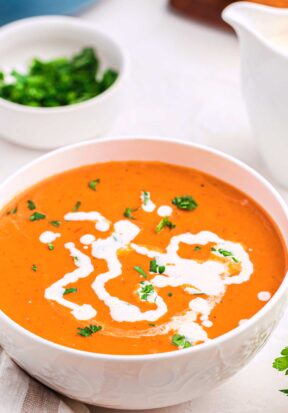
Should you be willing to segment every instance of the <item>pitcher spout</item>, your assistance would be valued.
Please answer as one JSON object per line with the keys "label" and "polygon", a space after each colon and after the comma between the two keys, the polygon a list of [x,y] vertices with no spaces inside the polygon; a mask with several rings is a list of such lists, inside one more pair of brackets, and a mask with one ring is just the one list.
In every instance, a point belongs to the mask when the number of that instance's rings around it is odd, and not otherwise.
{"label": "pitcher spout", "polygon": [[288,22],[288,10],[284,9],[271,7],[249,2],[241,1],[230,4],[223,10],[222,15],[223,20],[233,28],[240,37],[243,32],[249,33],[264,40],[270,41],[276,35],[277,35],[283,31],[287,32]]}

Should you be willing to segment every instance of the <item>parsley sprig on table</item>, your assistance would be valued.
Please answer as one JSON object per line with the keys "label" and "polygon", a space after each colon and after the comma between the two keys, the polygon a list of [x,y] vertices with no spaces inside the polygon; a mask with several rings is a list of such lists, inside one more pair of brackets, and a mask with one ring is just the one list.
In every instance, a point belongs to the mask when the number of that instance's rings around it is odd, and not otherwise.
{"label": "parsley sprig on table", "polygon": [[82,102],[92,98],[102,93],[106,90],[116,81],[118,74],[114,69],[106,69],[103,74],[99,74],[99,69],[100,63],[94,49],[90,47],[86,47],[77,54],[70,58],[66,57],[61,57],[47,61],[43,61],[37,58],[33,59],[25,74],[21,73],[14,69],[10,74],[14,79],[14,82],[6,81],[6,77],[3,72],[0,72],[0,97],[15,103],[35,107],[55,107],[69,105]]}
{"label": "parsley sprig on table", "polygon": [[[285,372],[285,375],[288,375],[288,347],[285,347],[281,352],[281,356],[275,359],[272,366],[280,372]],[[288,395],[288,389],[283,389],[279,391],[283,393],[287,395]]]}

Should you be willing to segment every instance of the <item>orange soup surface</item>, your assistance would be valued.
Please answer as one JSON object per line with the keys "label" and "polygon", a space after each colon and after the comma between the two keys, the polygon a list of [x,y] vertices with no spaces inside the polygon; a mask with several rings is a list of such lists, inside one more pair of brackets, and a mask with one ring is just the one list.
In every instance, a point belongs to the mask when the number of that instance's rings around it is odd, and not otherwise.
{"label": "orange soup surface", "polygon": [[1,310],[26,329],[53,342],[76,349],[109,354],[143,354],[183,350],[212,339],[244,323],[263,307],[279,287],[287,269],[286,252],[280,235],[272,220],[255,202],[235,188],[213,177],[192,169],[158,162],[112,162],[81,167],[52,177],[27,190],[16,198],[1,212],[0,231],[1,292]]}

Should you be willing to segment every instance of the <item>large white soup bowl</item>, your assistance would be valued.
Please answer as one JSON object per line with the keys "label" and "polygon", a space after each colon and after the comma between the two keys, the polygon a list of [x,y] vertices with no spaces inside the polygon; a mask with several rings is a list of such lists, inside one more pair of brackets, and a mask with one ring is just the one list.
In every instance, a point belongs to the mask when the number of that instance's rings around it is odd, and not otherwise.
{"label": "large white soup bowl", "polygon": [[[141,409],[154,408],[177,404],[202,395],[234,374],[250,360],[266,342],[280,318],[287,302],[288,279],[286,275],[278,290],[268,303],[246,323],[223,335],[207,343],[180,351],[148,355],[131,356],[98,354],[71,349],[46,340],[28,331],[0,311],[0,343],[11,357],[25,370],[40,381],[59,392],[87,403],[122,409]],[[106,139],[81,143],[52,152],[27,165],[0,186],[0,207],[4,205],[21,191],[38,182],[55,174],[84,165],[100,162],[130,160],[159,160],[174,164],[192,167],[210,174],[231,184],[251,197],[269,213],[274,220],[286,243],[288,242],[288,217],[286,205],[271,185],[257,173],[242,163],[213,149],[168,139],[139,137],[135,138]]]}

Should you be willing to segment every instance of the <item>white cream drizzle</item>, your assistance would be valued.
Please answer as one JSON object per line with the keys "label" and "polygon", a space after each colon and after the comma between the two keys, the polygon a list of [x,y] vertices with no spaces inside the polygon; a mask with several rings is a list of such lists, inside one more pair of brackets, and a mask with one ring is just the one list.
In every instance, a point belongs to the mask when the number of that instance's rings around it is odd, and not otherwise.
{"label": "white cream drizzle", "polygon": [[71,313],[76,319],[81,320],[87,320],[92,318],[96,316],[97,312],[91,305],[87,304],[79,305],[65,299],[63,295],[65,288],[68,284],[77,282],[80,278],[85,278],[93,272],[94,268],[89,257],[78,250],[73,242],[65,243],[65,248],[70,251],[70,256],[74,258],[74,263],[77,268],[72,272],[65,274],[64,277],[54,283],[46,289],[44,294],[45,298],[56,302],[59,304],[72,310]]}
{"label": "white cream drizzle", "polygon": [[263,302],[266,302],[270,300],[271,298],[271,293],[267,291],[262,291],[257,294],[259,295],[257,295],[259,300]]}
{"label": "white cream drizzle", "polygon": [[92,287],[98,297],[109,307],[111,316],[115,321],[122,322],[132,322],[145,320],[150,321],[155,321],[167,312],[167,307],[163,299],[157,294],[155,298],[156,310],[150,310],[143,312],[136,306],[112,296],[106,290],[105,285],[108,281],[122,275],[122,265],[119,259],[118,254],[119,250],[127,248],[129,244],[138,234],[141,230],[136,225],[127,220],[115,222],[113,235],[105,239],[97,239],[92,245],[92,255],[96,258],[103,259],[107,262],[108,272],[98,275],[92,285]]}
{"label": "white cream drizzle", "polygon": [[[210,313],[215,306],[225,293],[228,285],[233,284],[239,284],[248,280],[253,272],[253,265],[250,260],[249,256],[240,244],[233,243],[222,239],[212,232],[206,231],[202,231],[197,234],[185,233],[172,237],[165,253],[160,253],[139,245],[132,243],[131,246],[135,251],[152,259],[155,258],[157,265],[165,265],[165,274],[161,275],[156,275],[150,282],[159,289],[166,286],[175,287],[183,286],[187,292],[191,294],[200,292],[205,294],[209,297],[206,299],[199,297],[192,299],[189,305],[190,311],[187,312],[183,322],[183,317],[174,318],[174,322],[169,326],[175,328],[175,323],[180,322],[181,328],[176,328],[179,333],[185,335],[186,339],[192,343],[198,341],[206,341],[208,337],[206,331],[196,322],[197,328],[193,324],[198,316],[204,327],[211,327],[211,322],[209,318]],[[214,243],[217,250],[222,248],[230,251],[237,259],[241,268],[238,275],[230,276],[231,257],[225,257],[219,255],[220,260],[216,261],[211,259],[203,263],[192,260],[179,257],[178,252],[180,243],[185,243],[189,245],[204,245],[210,243]],[[218,256],[218,252],[214,254]],[[198,326],[201,330],[201,335]]]}
{"label": "white cream drizzle", "polygon": [[239,319],[238,325],[240,326],[244,324],[249,320],[247,319],[241,319],[240,321]]}
{"label": "white cream drizzle", "polygon": [[45,244],[51,243],[55,241],[55,240],[61,236],[61,234],[60,233],[56,233],[51,231],[44,231],[39,237],[40,242],[44,243]]}
{"label": "white cream drizzle", "polygon": [[[156,206],[152,201],[150,196],[150,192],[142,191],[140,197],[140,198],[142,202],[141,208],[146,212],[152,212],[155,210]],[[145,195],[146,193],[146,197]]]}
{"label": "white cream drizzle", "polygon": [[90,234],[86,234],[82,236],[81,236],[80,240],[81,244],[86,245],[86,246],[92,244],[95,240],[95,236]]}
{"label": "white cream drizzle", "polygon": [[67,221],[91,221],[95,222],[95,226],[96,230],[103,232],[109,231],[110,227],[110,222],[102,215],[99,212],[95,211],[88,212],[84,212],[80,211],[82,212],[73,212],[67,213],[63,218]]}
{"label": "white cream drizzle", "polygon": [[160,206],[157,210],[157,214],[162,217],[168,216],[172,216],[171,215],[173,211],[173,208],[169,206],[165,205]]}
{"label": "white cream drizzle", "polygon": [[[158,321],[168,310],[165,300],[159,295],[159,290],[164,287],[177,287],[182,286],[187,293],[193,296],[189,304],[189,309],[182,315],[172,317],[171,321],[153,329],[153,334],[164,334],[172,330],[184,336],[192,343],[209,340],[207,333],[203,327],[210,328],[213,324],[209,317],[212,310],[225,294],[228,285],[242,283],[248,281],[253,271],[253,265],[241,244],[223,240],[214,233],[207,231],[202,231],[197,234],[185,233],[172,237],[169,244],[164,252],[155,251],[132,242],[140,232],[140,228],[129,220],[120,220],[114,224],[113,234],[105,238],[96,238],[91,234],[84,234],[79,241],[85,246],[91,245],[91,253],[94,258],[106,260],[107,266],[107,271],[96,276],[91,286],[98,298],[104,302],[110,311],[111,318],[117,322]],[[147,299],[148,303],[154,303],[154,308],[143,311],[137,306],[109,294],[105,283],[122,275],[121,253],[130,249],[155,261],[157,265],[166,267],[163,275],[157,274],[149,281],[154,287],[153,293],[149,295]],[[68,243],[64,246],[70,251],[70,255],[77,258],[74,262],[77,268],[46,289],[45,298],[52,300],[70,309],[75,318],[85,320],[95,317],[97,312],[89,303],[81,306],[63,298],[64,287],[89,275],[95,270],[89,257],[76,249],[74,243]],[[205,245],[212,242],[215,250],[211,251],[211,258],[204,262],[200,262],[180,257],[178,253],[180,243],[191,245]],[[101,223],[103,232],[109,230],[110,222],[97,211],[91,212],[74,212],[66,214],[64,218],[68,221],[94,221],[98,230]],[[230,275],[231,265],[235,264],[229,256],[225,257],[219,253],[219,249],[229,251],[236,260],[240,271],[235,275]],[[156,207],[152,202],[149,195],[149,202],[141,206],[145,210],[151,210],[151,202]],[[205,293],[205,298],[200,296]]]}

